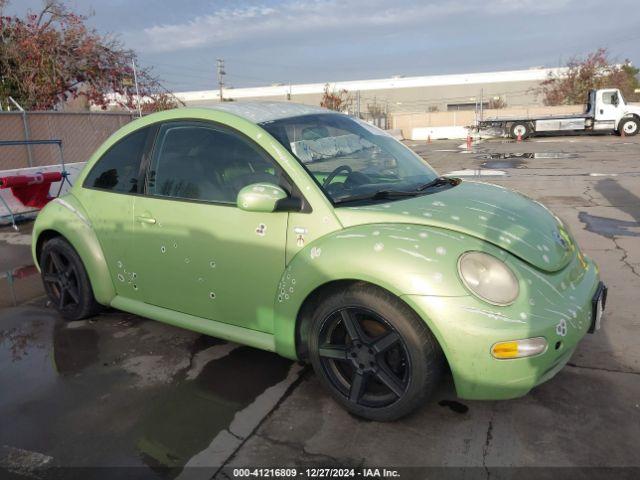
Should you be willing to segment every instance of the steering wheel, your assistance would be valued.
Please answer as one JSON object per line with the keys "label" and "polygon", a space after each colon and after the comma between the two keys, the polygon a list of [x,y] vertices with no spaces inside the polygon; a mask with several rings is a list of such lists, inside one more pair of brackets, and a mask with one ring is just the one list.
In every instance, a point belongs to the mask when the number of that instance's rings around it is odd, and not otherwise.
{"label": "steering wheel", "polygon": [[353,172],[351,167],[347,165],[341,165],[332,171],[325,179],[323,183],[323,187],[327,187],[333,180],[341,171],[345,171],[349,174]]}

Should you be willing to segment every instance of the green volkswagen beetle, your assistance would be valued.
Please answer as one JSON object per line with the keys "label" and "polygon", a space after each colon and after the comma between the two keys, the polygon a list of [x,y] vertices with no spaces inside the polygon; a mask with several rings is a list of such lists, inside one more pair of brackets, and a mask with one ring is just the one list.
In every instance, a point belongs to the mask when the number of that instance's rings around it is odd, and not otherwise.
{"label": "green volkswagen beetle", "polygon": [[67,320],[83,319],[108,306],[206,334],[310,362],[327,390],[352,413],[375,420],[395,420],[420,406],[434,389],[444,368],[451,369],[458,396],[469,399],[504,399],[522,396],[564,367],[584,334],[598,329],[607,294],[595,264],[581,253],[565,225],[541,204],[499,186],[442,177],[412,151],[386,133],[359,120],[327,110],[288,103],[228,103],[212,109],[179,109],[150,115],[126,125],[95,152],[68,195],[48,203],[35,222],[32,250],[49,297]]}

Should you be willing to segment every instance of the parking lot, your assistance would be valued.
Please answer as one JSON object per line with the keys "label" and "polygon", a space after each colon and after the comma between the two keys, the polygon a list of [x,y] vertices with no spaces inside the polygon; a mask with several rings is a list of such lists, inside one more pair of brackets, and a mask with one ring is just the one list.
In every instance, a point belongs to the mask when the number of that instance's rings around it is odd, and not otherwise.
{"label": "parking lot", "polygon": [[[460,147],[460,141],[405,142],[441,173],[457,172],[466,180],[482,180],[515,189],[547,205],[568,224],[584,252],[598,263],[609,293],[603,329],[585,338],[567,367],[551,380],[520,399],[498,402],[457,400],[450,376],[421,411],[396,423],[365,422],[349,415],[326,394],[310,369],[272,354],[228,343],[121,312],[109,311],[87,321],[64,323],[46,302],[29,253],[30,223],[20,223],[18,232],[4,226],[0,233],[0,305],[0,468],[38,478],[59,467],[135,467],[139,478],[207,478],[233,466],[308,466],[467,467],[470,478],[500,476],[503,467],[640,467],[640,317],[640,137],[602,136],[535,138],[521,143],[504,140],[479,141],[470,152]],[[640,470],[615,471],[618,478],[640,474]]]}

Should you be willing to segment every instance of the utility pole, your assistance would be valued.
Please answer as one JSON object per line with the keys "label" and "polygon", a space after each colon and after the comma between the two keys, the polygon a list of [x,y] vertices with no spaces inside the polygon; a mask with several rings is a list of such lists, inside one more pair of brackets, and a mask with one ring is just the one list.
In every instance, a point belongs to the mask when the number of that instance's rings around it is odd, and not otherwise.
{"label": "utility pole", "polygon": [[219,58],[217,61],[217,77],[218,81],[219,91],[220,102],[224,101],[223,93],[224,85],[224,77],[226,73],[224,69],[224,59]]}
{"label": "utility pole", "polygon": [[132,66],[134,77],[135,88],[137,101],[137,108],[139,117],[142,117],[141,109],[141,105],[140,102],[141,102],[138,83],[136,66],[135,65],[135,61],[136,60],[132,59]]}

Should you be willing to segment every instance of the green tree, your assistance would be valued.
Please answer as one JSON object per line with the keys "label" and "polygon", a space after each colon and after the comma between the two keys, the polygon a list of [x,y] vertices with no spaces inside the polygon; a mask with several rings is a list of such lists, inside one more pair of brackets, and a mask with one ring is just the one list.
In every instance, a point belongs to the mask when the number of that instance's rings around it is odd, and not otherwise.
{"label": "green tree", "polygon": [[[134,110],[138,105],[134,87],[132,61],[136,60],[136,53],[126,48],[116,39],[100,33],[86,25],[87,17],[73,13],[59,0],[46,0],[38,13],[28,12],[24,19],[4,14],[9,0],[0,0],[0,99],[4,104],[10,95],[27,110],[46,110],[55,108],[67,100],[84,96],[91,104],[107,109],[112,104]],[[141,68],[137,73],[142,109],[146,112],[176,107],[181,103],[161,85],[150,69]]]}
{"label": "green tree", "polygon": [[627,60],[621,64],[616,63],[609,58],[606,49],[602,48],[588,54],[585,58],[575,57],[568,61],[566,74],[560,75],[550,74],[549,78],[542,83],[540,91],[544,96],[545,105],[579,104],[584,102],[589,90],[604,88],[617,88],[621,90],[625,99],[629,101],[637,101],[640,97],[634,90],[640,88],[640,82],[638,78],[639,69],[635,67]]}

